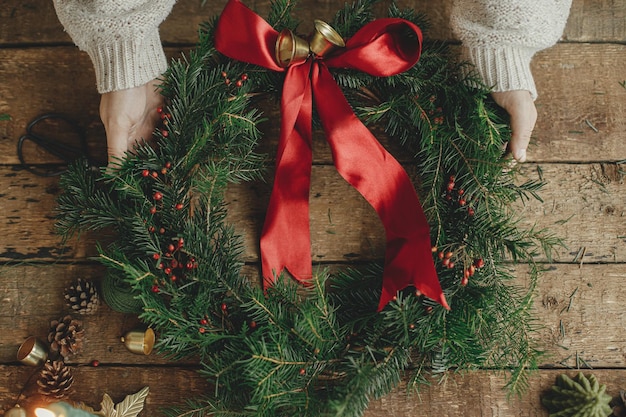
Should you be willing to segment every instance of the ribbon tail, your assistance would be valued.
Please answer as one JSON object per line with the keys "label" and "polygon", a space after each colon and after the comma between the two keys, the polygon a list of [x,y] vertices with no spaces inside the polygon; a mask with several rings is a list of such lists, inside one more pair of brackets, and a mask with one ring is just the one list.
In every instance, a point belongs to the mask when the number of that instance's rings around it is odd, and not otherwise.
{"label": "ribbon tail", "polygon": [[344,179],[357,189],[376,211],[385,229],[386,235],[386,249],[382,291],[379,306],[379,311],[401,290],[412,285],[426,296],[449,308],[439,282],[432,257],[429,227],[416,192],[407,173],[392,155],[388,153],[356,116],[327,68],[318,64],[313,72],[312,82],[316,107],[325,130],[333,155],[335,166]]}
{"label": "ribbon tail", "polygon": [[309,76],[310,62],[300,66],[290,67],[285,80],[281,108],[282,115],[281,124],[281,134],[276,160],[276,169],[273,188],[260,241],[262,268],[265,288],[272,285],[276,277],[286,268],[295,279],[305,283],[312,277],[311,249],[309,221],[309,196],[312,156],[311,142],[312,132],[312,95]]}

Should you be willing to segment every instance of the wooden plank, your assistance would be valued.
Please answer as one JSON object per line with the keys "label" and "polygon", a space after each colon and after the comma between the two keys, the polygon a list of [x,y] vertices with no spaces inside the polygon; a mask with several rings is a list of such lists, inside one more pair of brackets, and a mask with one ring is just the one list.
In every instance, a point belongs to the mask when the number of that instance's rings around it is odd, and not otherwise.
{"label": "wooden plank", "polygon": [[532,145],[529,149],[529,159],[536,161],[617,161],[626,160],[626,147],[622,146],[626,138],[626,121],[623,116],[626,112],[626,88],[620,85],[625,79],[622,69],[626,64],[626,45],[606,44],[600,46],[592,44],[562,44],[538,54],[533,62],[532,70],[535,75],[539,96],[536,104],[538,112],[538,122],[533,135]]}
{"label": "wooden plank", "polygon": [[[371,402],[364,417],[420,417],[424,416],[473,417],[547,417],[549,413],[540,405],[539,396],[554,384],[556,377],[564,372],[559,370],[542,370],[531,375],[529,391],[519,398],[507,398],[506,392],[502,388],[505,383],[505,377],[484,371],[476,371],[465,374],[449,374],[441,384],[434,380],[432,387],[424,387],[419,394],[407,395],[405,383],[383,398]],[[122,401],[126,395],[136,392],[146,385],[151,389],[140,417],[163,416],[162,407],[183,405],[186,399],[196,399],[210,388],[198,374],[188,369],[139,367],[135,368],[102,366],[97,368],[85,367],[73,368],[74,382],[74,392],[70,398],[99,410],[103,394],[108,393],[116,403]],[[21,388],[26,384],[32,368],[0,365],[0,408],[9,408],[13,406]],[[592,370],[601,384],[606,385],[608,394],[616,398],[623,387],[625,371],[621,370]],[[30,383],[22,399],[22,405],[26,408],[33,408],[41,404],[40,399],[30,393],[36,388]],[[569,377],[574,377],[578,371],[567,371]]]}
{"label": "wooden plank", "polygon": [[[535,316],[542,329],[535,335],[545,355],[541,362],[541,367],[552,368],[584,367],[603,368],[626,368],[626,317],[621,300],[621,293],[614,289],[620,287],[626,277],[623,264],[586,264],[582,266],[575,264],[553,264],[541,276],[535,301]],[[14,363],[19,345],[29,336],[36,336],[43,340],[47,337],[50,321],[61,317],[69,311],[63,300],[63,291],[76,278],[90,278],[98,283],[104,275],[103,268],[89,264],[64,265],[60,264],[0,265],[0,296],[2,300],[0,311],[0,328],[4,329],[0,349],[0,363]],[[135,364],[164,364],[169,362],[158,354],[143,356],[129,353],[118,339],[125,332],[140,326],[134,315],[114,312],[104,303],[94,314],[82,316],[73,314],[74,318],[81,320],[86,331],[86,339],[82,352],[67,361],[73,364],[88,365],[94,358],[106,365],[126,363]],[[516,271],[518,285],[526,286],[527,268],[521,267]],[[243,272],[251,278],[258,277],[259,272],[256,266],[248,266]],[[194,358],[177,363],[196,363]],[[329,267],[336,269],[344,267],[336,264]]]}
{"label": "wooden plank", "polygon": [[[558,259],[565,262],[573,261],[580,248],[586,248],[583,258],[584,262],[624,262],[626,258],[626,223],[623,218],[626,207],[626,197],[623,166],[612,164],[524,164],[520,180],[544,178],[546,185],[540,194],[544,202],[532,200],[516,208],[522,220],[520,227],[531,228],[536,224],[562,238],[567,248],[558,253]],[[310,210],[313,260],[317,262],[358,261],[375,259],[383,256],[384,246],[383,230],[375,213],[362,197],[341,178],[332,166],[317,165],[313,167]],[[55,199],[59,192],[57,178],[41,178],[24,171],[17,171],[10,167],[0,167],[0,208],[3,231],[12,238],[0,241],[0,262],[31,259],[54,260],[61,256],[60,237],[53,233]],[[258,259],[258,242],[270,190],[269,183],[253,182],[230,187],[226,200],[230,202],[229,219],[244,236],[246,261],[253,262]],[[79,242],[69,242],[63,256],[81,259],[95,254],[93,240],[84,239]]]}
{"label": "wooden plank", "polygon": [[534,199],[522,206],[518,206],[518,213],[522,219],[519,227],[529,229],[535,224],[551,231],[557,236],[562,238],[566,247],[557,254],[560,261],[569,262],[622,262],[626,255],[626,223],[624,219],[626,211],[626,200],[624,176],[624,166],[615,164],[530,164],[523,166],[521,178],[536,179],[543,179],[547,184],[540,193],[543,203]]}
{"label": "wooden plank", "polygon": [[[529,159],[537,161],[618,161],[626,159],[626,147],[622,146],[626,138],[626,89],[618,84],[625,79],[620,69],[626,66],[626,45],[610,44],[561,44],[538,55],[533,65],[540,96],[537,102],[539,118],[534,134],[533,144],[529,149]],[[16,146],[18,139],[25,131],[26,125],[38,115],[47,112],[58,112],[71,116],[85,130],[92,156],[102,163],[105,159],[104,132],[98,114],[99,98],[94,87],[93,71],[86,55],[71,47],[52,48],[0,49],[0,73],[15,82],[0,84],[0,113],[9,113],[13,119],[0,122],[0,164],[17,164]],[[265,130],[264,151],[274,152],[277,136],[277,124],[261,126]],[[328,148],[323,145],[323,138],[318,138],[316,142],[315,157],[318,162],[331,160]],[[278,108],[269,106],[264,109],[272,121],[280,117]],[[33,155],[35,159],[44,162],[52,159],[43,153]],[[168,49],[168,55],[178,55],[180,49]]]}
{"label": "wooden plank", "polygon": [[[392,417],[444,416],[455,417],[471,416],[476,417],[547,417],[549,413],[540,405],[540,395],[554,384],[556,377],[563,372],[543,370],[531,377],[529,391],[520,398],[507,399],[506,392],[502,390],[505,380],[502,376],[478,372],[472,372],[466,375],[452,375],[446,379],[444,383],[433,384],[431,388],[423,390],[420,395],[407,396],[405,387],[401,386],[385,398],[371,403],[365,417],[385,416]],[[593,372],[602,384],[607,385],[607,392],[616,398],[623,386],[625,371],[598,370]],[[578,371],[570,371],[566,373],[572,378]]]}
{"label": "wooden plank", "polygon": [[[52,2],[41,0],[25,2],[17,0],[5,0],[0,11],[0,20],[4,23],[0,28],[0,44],[57,43],[70,43],[70,39],[64,31],[55,14]],[[626,4],[619,1],[574,0],[564,35],[565,40],[575,42],[621,42],[626,36]],[[227,0],[211,0],[202,5],[200,0],[179,0],[170,15],[161,27],[161,38],[166,43],[179,43],[194,44],[197,39],[197,27],[201,22],[219,15]],[[428,0],[404,0],[397,3],[402,7],[412,8],[426,15],[431,26],[426,33],[429,38],[442,40],[456,40],[449,27],[449,22],[452,0],[445,0],[434,3]],[[310,27],[314,18],[330,20],[341,6],[336,1],[300,0],[295,15],[302,23],[302,32],[306,34]],[[269,7],[269,0],[246,0],[246,4],[265,17]],[[376,8],[378,15],[383,15],[389,3],[389,0],[381,2]]]}
{"label": "wooden plank", "polygon": [[[101,409],[101,403],[104,393],[108,394],[115,403],[123,401],[126,396],[137,392],[147,386],[150,390],[143,409],[139,415],[143,417],[164,416],[163,409],[168,407],[185,405],[186,400],[197,398],[209,389],[207,382],[194,369],[173,367],[143,367],[101,366],[96,368],[92,367],[71,367],[74,381],[71,395],[66,400],[81,402],[97,410]],[[37,393],[36,376],[28,383],[29,378],[34,371],[33,367],[19,366],[0,366],[0,409],[8,409],[15,405],[22,389],[25,391],[20,398],[20,405],[31,412],[37,407],[46,404],[46,398]]]}

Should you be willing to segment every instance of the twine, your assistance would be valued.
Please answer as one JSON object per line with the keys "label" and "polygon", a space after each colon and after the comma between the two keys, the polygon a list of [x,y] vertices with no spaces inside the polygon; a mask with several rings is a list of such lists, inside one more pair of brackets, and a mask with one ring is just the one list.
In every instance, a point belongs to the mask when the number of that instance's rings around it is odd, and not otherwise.
{"label": "twine", "polygon": [[111,309],[123,313],[138,313],[142,312],[143,304],[133,292],[130,286],[113,274],[109,273],[104,278],[102,281],[102,295],[105,302]]}

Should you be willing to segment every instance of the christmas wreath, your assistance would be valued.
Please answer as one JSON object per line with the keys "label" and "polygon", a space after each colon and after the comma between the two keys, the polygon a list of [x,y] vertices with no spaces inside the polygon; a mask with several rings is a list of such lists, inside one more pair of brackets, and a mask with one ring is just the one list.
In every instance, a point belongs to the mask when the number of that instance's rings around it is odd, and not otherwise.
{"label": "christmas wreath", "polygon": [[[266,22],[237,0],[230,1],[221,17],[201,26],[198,48],[171,64],[161,86],[168,105],[161,110],[162,126],[154,132],[156,145],[141,144],[112,172],[95,172],[77,162],[61,179],[57,227],[65,238],[86,230],[115,230],[113,241],[99,248],[99,261],[108,267],[110,279],[126,287],[141,304],[140,318],[158,332],[157,349],[175,359],[199,355],[202,374],[215,386],[203,399],[189,399],[189,411],[169,409],[171,415],[219,416],[362,416],[370,400],[388,394],[404,377],[414,389],[449,370],[494,369],[509,371],[508,388],[519,393],[527,386],[527,370],[535,366],[540,353],[532,337],[535,326],[531,310],[534,289],[539,271],[532,259],[542,253],[549,255],[557,240],[544,230],[521,230],[511,204],[526,198],[538,198],[539,182],[518,183],[501,152],[509,134],[505,122],[465,64],[456,63],[444,45],[426,41],[416,65],[415,45],[421,46],[422,17],[414,11],[390,6],[387,19],[373,19],[372,0],[361,0],[343,7],[328,26],[319,21],[318,31],[337,48],[347,39],[345,51],[309,55],[308,44],[302,56],[297,55],[303,40],[295,35],[299,24],[292,16],[295,0],[274,0]],[[383,127],[387,137],[405,147],[423,209],[410,214],[429,222],[430,242],[414,246],[422,276],[436,270],[436,278],[386,285],[393,243],[387,235],[387,261],[331,273],[320,268],[301,284],[270,264],[272,276],[265,275],[265,286],[243,273],[242,240],[228,220],[225,192],[229,184],[262,179],[266,158],[256,150],[263,118],[258,99],[284,97],[297,89],[288,79],[304,67],[304,84],[311,80],[315,100],[325,91],[339,92],[355,115],[351,122]],[[390,54],[412,64],[383,74],[360,71],[359,65],[330,65],[346,56],[366,31],[365,48],[383,41],[387,67]],[[329,122],[336,112],[337,96],[320,99],[315,110],[303,105],[305,117],[284,105],[282,109],[283,127],[290,122],[295,134],[307,138],[308,123],[345,132],[346,122]],[[242,31],[233,30],[225,37],[220,25],[236,26],[243,17],[265,33],[250,45]],[[379,213],[382,221],[400,221],[410,230],[414,221],[403,207],[413,199],[409,196],[389,212]],[[512,261],[528,264],[529,286],[521,287],[513,281]],[[288,247],[301,238],[279,228],[271,240],[279,248]],[[291,150],[281,143],[276,168]],[[277,60],[267,65],[257,62],[275,54]],[[310,93],[305,92],[303,102],[310,102]],[[281,184],[276,177],[273,194]]]}

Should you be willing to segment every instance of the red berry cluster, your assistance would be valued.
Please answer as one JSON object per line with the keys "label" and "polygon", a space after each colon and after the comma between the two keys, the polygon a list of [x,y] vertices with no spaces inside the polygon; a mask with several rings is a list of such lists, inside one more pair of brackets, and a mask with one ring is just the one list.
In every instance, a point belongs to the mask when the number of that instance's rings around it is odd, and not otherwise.
{"label": "red berry cluster", "polygon": [[[243,73],[235,83],[236,88],[237,87],[241,87],[243,84],[248,78],[247,74]],[[223,72],[221,74],[225,81],[224,81],[226,85],[230,85],[232,82],[228,75],[225,71],[221,71]]]}
{"label": "red berry cluster", "polygon": [[453,175],[451,175],[447,184],[445,194],[445,199],[450,202],[456,202],[459,206],[467,208],[467,213],[470,217],[475,215],[475,210],[468,204],[468,200],[465,194],[465,190],[462,188],[457,188],[455,180],[457,178]]}
{"label": "red berry cluster", "polygon": [[164,273],[164,279],[160,280],[153,281],[152,291],[156,293],[160,292],[160,286],[166,285],[167,281],[173,284],[185,279],[189,273],[198,268],[198,264],[195,258],[187,253],[184,249],[184,239],[181,237],[176,239],[165,247],[162,253],[155,253],[151,256],[155,261],[159,261],[156,267]]}
{"label": "red berry cluster", "polygon": [[159,113],[162,125],[160,132],[163,137],[166,138],[169,136],[168,126],[171,118],[171,114],[167,113],[163,108],[164,107],[159,107],[158,106],[157,111]]}
{"label": "red berry cluster", "polygon": [[469,278],[473,276],[475,274],[476,270],[482,268],[484,265],[484,260],[481,258],[477,258],[479,259],[475,259],[473,263],[468,267],[464,270],[464,274],[461,283],[462,286],[466,286],[469,282]]}
{"label": "red berry cluster", "polygon": [[450,269],[454,268],[455,264],[452,258],[453,258],[454,254],[452,251],[438,251],[438,249],[435,245],[431,249],[433,253],[437,253],[437,257],[441,262],[442,265],[446,268]]}

